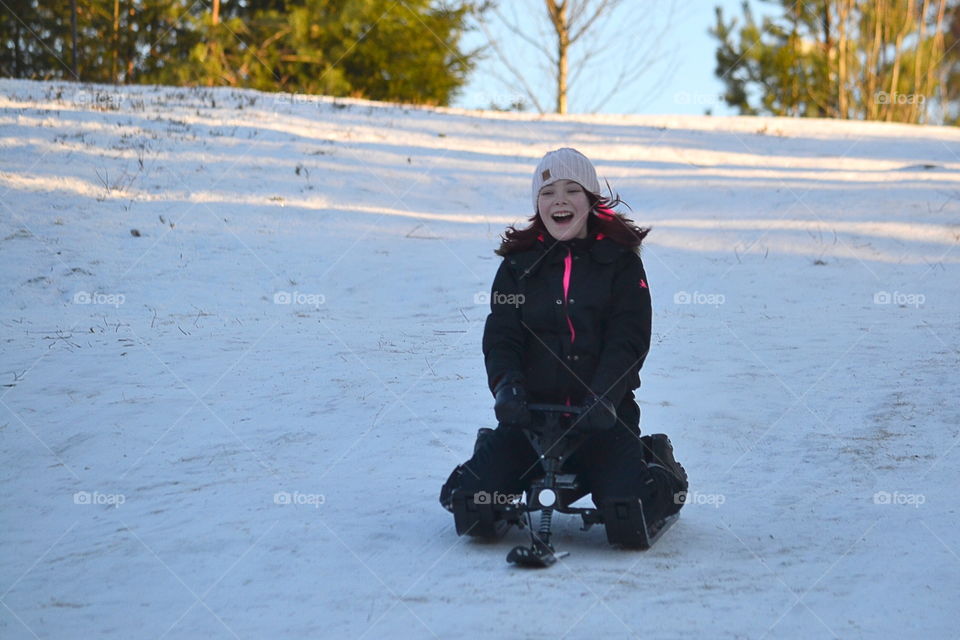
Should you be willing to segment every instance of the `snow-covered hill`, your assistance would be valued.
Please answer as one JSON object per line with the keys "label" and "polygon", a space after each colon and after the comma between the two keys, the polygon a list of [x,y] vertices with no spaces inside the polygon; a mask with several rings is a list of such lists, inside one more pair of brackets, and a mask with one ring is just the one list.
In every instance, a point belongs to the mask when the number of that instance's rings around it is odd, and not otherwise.
{"label": "snow-covered hill", "polygon": [[[554,117],[425,109],[244,91],[98,87],[3,80],[0,84],[0,256],[5,304],[0,307],[0,441],[3,525],[0,529],[0,635],[4,638],[438,638],[947,637],[960,625],[959,407],[960,132],[955,129],[807,120],[689,117]],[[611,550],[601,529],[580,533],[573,518],[561,519],[556,544],[572,554],[547,572],[518,571],[503,561],[520,531],[491,546],[459,539],[436,494],[451,468],[470,454],[476,428],[493,424],[479,344],[500,231],[529,214],[529,175],[541,154],[560,145],[580,148],[652,231],[643,254],[654,297],[654,341],[639,393],[645,432],[667,431],[692,478],[691,499],[677,525],[648,553]]]}

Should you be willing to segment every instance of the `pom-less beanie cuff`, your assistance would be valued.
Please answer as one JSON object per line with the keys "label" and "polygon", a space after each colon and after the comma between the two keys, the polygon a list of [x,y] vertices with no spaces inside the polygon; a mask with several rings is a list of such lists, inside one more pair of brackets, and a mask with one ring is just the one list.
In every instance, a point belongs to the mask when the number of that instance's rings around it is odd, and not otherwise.
{"label": "pom-less beanie cuff", "polygon": [[540,161],[533,175],[532,190],[533,209],[536,214],[538,210],[537,202],[541,188],[560,180],[571,180],[580,184],[583,188],[592,193],[599,196],[601,191],[600,184],[594,167],[590,160],[577,150],[570,148],[561,148],[547,153]]}

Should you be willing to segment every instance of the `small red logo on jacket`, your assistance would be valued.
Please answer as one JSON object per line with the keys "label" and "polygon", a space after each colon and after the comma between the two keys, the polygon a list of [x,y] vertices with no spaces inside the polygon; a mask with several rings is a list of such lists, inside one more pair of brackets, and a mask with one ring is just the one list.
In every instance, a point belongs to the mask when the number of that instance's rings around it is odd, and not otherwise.
{"label": "small red logo on jacket", "polygon": [[640,287],[643,288],[647,289],[649,288],[647,284],[644,279],[641,279],[639,282]]}

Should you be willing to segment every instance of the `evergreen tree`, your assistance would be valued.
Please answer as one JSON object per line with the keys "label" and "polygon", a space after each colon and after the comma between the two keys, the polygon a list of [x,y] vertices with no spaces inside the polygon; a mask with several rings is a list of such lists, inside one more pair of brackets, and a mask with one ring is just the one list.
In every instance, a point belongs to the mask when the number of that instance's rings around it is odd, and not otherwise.
{"label": "evergreen tree", "polygon": [[[210,4],[181,0],[78,0],[78,80],[111,83],[161,83],[183,85],[251,87],[259,90],[316,93],[447,106],[466,81],[474,52],[463,51],[459,43],[471,12],[479,9],[474,2],[427,0],[258,0],[216,3],[216,17]],[[70,79],[70,0],[5,0],[6,8],[0,10],[0,75],[44,79]]]}
{"label": "evergreen tree", "polygon": [[739,28],[735,18],[725,22],[721,7],[716,9],[716,26],[710,31],[718,40],[716,75],[726,84],[725,101],[742,113],[866,119],[925,123],[937,115],[933,103],[946,96],[940,80],[954,56],[945,56],[944,21],[948,0],[809,0],[801,3],[790,0],[768,0],[779,5],[779,14],[758,25],[746,0],[743,6],[743,24]]}

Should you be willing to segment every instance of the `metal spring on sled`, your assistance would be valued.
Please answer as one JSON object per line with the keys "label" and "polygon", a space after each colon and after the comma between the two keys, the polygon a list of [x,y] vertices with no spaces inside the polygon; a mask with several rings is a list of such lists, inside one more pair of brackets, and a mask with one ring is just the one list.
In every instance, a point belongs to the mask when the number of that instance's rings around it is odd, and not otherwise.
{"label": "metal spring on sled", "polygon": [[551,522],[554,509],[552,508],[542,508],[539,529],[539,534],[542,540],[546,540],[550,536],[551,530]]}

